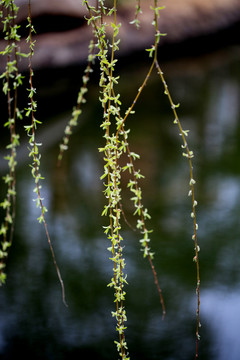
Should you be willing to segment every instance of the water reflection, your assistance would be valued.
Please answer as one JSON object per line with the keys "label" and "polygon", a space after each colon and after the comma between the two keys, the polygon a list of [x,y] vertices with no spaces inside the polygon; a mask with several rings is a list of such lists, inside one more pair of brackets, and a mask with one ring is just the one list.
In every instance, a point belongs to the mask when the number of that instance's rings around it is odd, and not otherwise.
{"label": "water reflection", "polygon": [[205,148],[211,158],[215,158],[221,156],[223,151],[227,150],[235,145],[232,141],[236,141],[234,134],[239,118],[239,81],[236,79],[214,79],[213,83],[209,85],[212,86],[211,93],[214,94],[210,100],[209,107],[206,118],[207,122],[205,137]]}
{"label": "water reflection", "polygon": [[238,339],[238,333],[240,317],[240,306],[239,308],[240,299],[239,288],[232,291],[225,288],[221,289],[216,289],[202,292],[202,315],[206,320],[206,325],[210,328],[213,335],[211,347],[215,358],[221,360],[227,359],[235,360],[239,358],[240,350],[240,345]]}
{"label": "water reflection", "polygon": [[[61,292],[43,229],[35,220],[40,215],[32,200],[33,185],[25,151],[20,153],[17,177],[18,203],[15,239],[8,262],[8,283],[0,292],[0,352],[3,359],[12,359],[22,353],[26,359],[71,359],[94,356],[100,359],[112,359],[117,357],[113,342],[115,338],[115,323],[110,313],[114,308],[111,289],[105,288],[111,277],[112,266],[107,249],[109,245],[102,231],[105,219],[100,216],[104,203],[101,184],[102,160],[96,149],[102,145],[101,130],[95,128],[100,109],[94,102],[83,119],[78,131],[72,136],[70,149],[66,154],[61,168],[55,167],[58,151],[59,129],[70,114],[71,108],[60,117],[60,125],[56,127],[59,119],[47,119],[42,126],[43,131],[50,131],[42,152],[43,194],[48,210],[48,225],[66,289],[68,309],[61,303]],[[127,335],[131,357],[141,359],[193,359],[195,349],[195,323],[196,319],[195,274],[189,198],[187,165],[181,155],[180,140],[172,121],[172,116],[165,98],[160,102],[162,87],[154,76],[136,108],[137,117],[132,119],[130,138],[134,150],[142,154],[138,164],[148,178],[143,182],[144,200],[152,216],[151,226],[154,230],[152,238],[156,267],[164,293],[167,309],[167,316],[164,323],[161,319],[161,309],[149,266],[140,254],[137,234],[124,224],[125,251],[129,286],[127,290],[128,327]],[[176,73],[178,63],[171,78],[171,64],[166,64],[166,74],[175,97],[181,103],[180,114],[184,127],[191,130],[190,144],[195,153],[194,170],[198,181],[197,188],[199,236],[201,251],[201,329],[200,359],[239,359],[240,353],[237,337],[237,325],[239,321],[239,246],[240,230],[239,226],[240,200],[239,163],[240,149],[238,140],[240,133],[239,108],[240,76],[237,58],[221,66],[192,74],[180,72]],[[131,209],[126,201],[126,217],[132,222]],[[91,88],[89,94],[90,98],[96,97],[95,89]],[[130,85],[125,93],[126,99],[133,90]],[[139,77],[138,71],[131,70],[131,76]],[[121,78],[130,78],[127,69]]]}

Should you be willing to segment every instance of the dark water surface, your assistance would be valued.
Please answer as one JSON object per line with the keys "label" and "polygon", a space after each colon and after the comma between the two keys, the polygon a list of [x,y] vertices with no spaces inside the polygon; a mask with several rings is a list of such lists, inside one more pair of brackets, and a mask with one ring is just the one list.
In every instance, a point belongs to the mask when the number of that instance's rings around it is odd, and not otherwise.
{"label": "dark water surface", "polygon": [[[100,360],[118,359],[114,343],[117,338],[111,312],[114,308],[112,290],[106,287],[112,276],[112,266],[107,249],[109,244],[102,230],[107,220],[100,216],[105,203],[100,179],[103,162],[97,149],[103,145],[102,132],[98,126],[102,118],[95,85],[91,85],[80,125],[73,135],[61,168],[56,167],[59,142],[77,96],[78,80],[82,77],[78,68],[75,72],[67,70],[62,72],[36,75],[39,86],[39,116],[43,123],[39,129],[39,141],[43,141],[41,174],[45,176],[42,192],[48,210],[47,223],[65,286],[68,309],[61,302],[61,292],[43,228],[36,220],[40,213],[32,200],[34,185],[31,176],[26,149],[20,148],[17,175],[17,214],[14,240],[8,261],[6,285],[0,289],[0,359],[15,359],[22,355],[24,359],[83,359],[93,357]],[[201,337],[199,355],[201,360],[236,360],[240,358],[239,326],[240,322],[240,174],[240,84],[239,49],[232,48],[221,53],[196,59],[163,63],[163,68],[175,102],[181,102],[179,113],[184,129],[190,129],[189,144],[195,155],[193,161],[196,180],[197,218],[199,229],[201,287]],[[142,156],[137,165],[146,177],[142,184],[144,202],[152,217],[152,248],[155,253],[155,265],[166,303],[167,315],[163,322],[159,300],[148,262],[142,258],[137,234],[123,223],[124,249],[128,279],[126,306],[128,319],[126,335],[131,359],[146,360],[159,359],[194,359],[195,349],[196,306],[196,270],[193,262],[194,248],[192,237],[191,205],[187,196],[189,176],[187,163],[181,154],[181,140],[173,122],[172,113],[158,78],[153,76],[136,107],[136,117],[129,119],[131,149]],[[146,64],[131,64],[123,70],[121,86],[123,106],[128,107],[147,69]],[[131,210],[127,201],[125,214],[132,223]],[[127,185],[127,178],[123,177],[123,184]],[[123,189],[123,197],[130,195]],[[2,174],[6,171],[1,161]],[[27,140],[23,133],[22,144]]]}

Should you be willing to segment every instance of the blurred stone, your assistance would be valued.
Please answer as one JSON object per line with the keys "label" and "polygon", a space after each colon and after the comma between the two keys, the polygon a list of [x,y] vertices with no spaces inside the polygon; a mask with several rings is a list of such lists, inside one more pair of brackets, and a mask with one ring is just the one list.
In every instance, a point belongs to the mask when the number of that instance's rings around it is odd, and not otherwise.
{"label": "blurred stone", "polygon": [[[33,25],[36,21],[40,25],[36,39],[35,55],[33,59],[33,67],[35,68],[67,66],[85,61],[88,53],[88,44],[92,34],[91,28],[87,26],[84,17],[88,15],[80,0],[32,0],[32,9]],[[167,33],[167,36],[161,38],[160,44],[175,44],[188,39],[210,34],[226,29],[235,24],[240,22],[240,0],[164,0],[165,9],[160,12],[159,26],[161,33]],[[154,41],[154,29],[151,24],[153,19],[153,13],[150,7],[150,1],[141,1],[142,13],[139,18],[141,22],[141,26],[139,30],[129,23],[134,19],[136,1],[126,1],[119,5],[118,14],[118,20],[121,24],[120,34],[121,38],[120,49],[119,51],[121,55],[126,55],[151,46]],[[19,8],[18,23],[22,23],[28,14],[28,0],[17,0],[15,1]],[[21,50],[28,52],[28,47],[24,38],[20,42]],[[20,66],[21,69],[26,69],[27,65],[27,59],[21,59]],[[5,67],[4,59],[1,56],[0,63],[1,70]],[[0,40],[0,50],[5,47],[4,41]],[[96,1],[92,0],[88,2],[93,5]],[[109,33],[112,27],[108,27]],[[106,21],[110,21],[107,16]],[[75,21],[79,19],[79,24]]]}

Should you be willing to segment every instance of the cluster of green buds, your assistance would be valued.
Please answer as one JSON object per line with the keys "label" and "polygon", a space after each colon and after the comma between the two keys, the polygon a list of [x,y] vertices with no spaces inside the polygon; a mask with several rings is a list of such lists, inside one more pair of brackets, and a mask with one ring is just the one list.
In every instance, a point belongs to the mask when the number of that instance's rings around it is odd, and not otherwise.
{"label": "cluster of green buds", "polygon": [[94,53],[95,44],[94,44],[93,40],[91,40],[89,46],[88,62],[86,67],[84,71],[84,75],[82,77],[82,85],[79,91],[77,99],[77,105],[73,107],[72,111],[72,115],[66,127],[65,126],[64,136],[60,145],[60,149],[58,157],[58,164],[59,166],[62,160],[64,151],[68,150],[68,145],[70,137],[72,134],[72,129],[78,125],[79,118],[82,112],[81,106],[85,103],[86,103],[86,93],[88,92],[88,88],[87,86],[89,81],[90,75],[90,74],[93,70],[92,67],[94,63],[95,57],[96,57]]}

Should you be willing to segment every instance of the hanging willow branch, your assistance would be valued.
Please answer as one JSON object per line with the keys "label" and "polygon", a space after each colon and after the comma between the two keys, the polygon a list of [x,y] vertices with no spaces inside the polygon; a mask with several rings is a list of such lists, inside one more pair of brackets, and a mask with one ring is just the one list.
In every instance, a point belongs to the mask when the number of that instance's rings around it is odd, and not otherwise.
{"label": "hanging willow branch", "polygon": [[33,80],[32,59],[34,52],[34,47],[35,43],[33,40],[32,36],[35,32],[34,28],[32,24],[31,11],[31,1],[29,0],[28,8],[29,8],[28,22],[29,34],[27,40],[29,44],[29,83],[30,87],[28,96],[30,101],[26,110],[26,116],[31,118],[31,125],[24,126],[29,138],[30,150],[29,157],[31,157],[33,162],[31,163],[32,175],[36,185],[33,191],[36,195],[36,205],[40,208],[41,214],[38,219],[39,223],[43,223],[44,225],[46,235],[54,264],[61,287],[62,293],[62,297],[63,303],[67,306],[65,298],[65,292],[64,285],[59,268],[56,261],[55,255],[49,234],[45,215],[47,211],[46,207],[43,203],[43,199],[41,195],[41,186],[40,181],[44,179],[41,175],[40,170],[40,160],[41,156],[39,151],[39,147],[41,144],[36,142],[36,132],[37,126],[42,123],[35,118],[35,113],[37,109],[37,104],[34,98],[36,91],[33,85]]}
{"label": "hanging willow branch", "polygon": [[6,146],[9,153],[5,158],[8,162],[8,166],[9,170],[8,174],[3,177],[4,182],[7,187],[7,192],[4,200],[0,204],[5,213],[4,220],[0,228],[0,235],[2,239],[0,247],[0,285],[4,284],[6,279],[6,271],[5,273],[6,262],[12,242],[14,229],[16,206],[16,178],[15,171],[17,163],[16,159],[17,149],[19,145],[19,134],[16,133],[16,120],[22,117],[17,105],[18,92],[18,88],[22,83],[22,77],[18,70],[18,55],[20,55],[17,44],[20,39],[15,22],[18,10],[13,1],[1,1],[1,16],[5,15],[5,19],[3,19],[3,31],[7,45],[5,49],[0,54],[6,57],[6,68],[4,73],[0,76],[3,80],[3,91],[7,98],[8,121],[3,125],[9,129],[10,137],[10,144]]}

